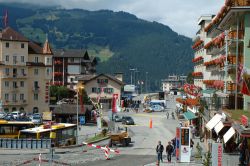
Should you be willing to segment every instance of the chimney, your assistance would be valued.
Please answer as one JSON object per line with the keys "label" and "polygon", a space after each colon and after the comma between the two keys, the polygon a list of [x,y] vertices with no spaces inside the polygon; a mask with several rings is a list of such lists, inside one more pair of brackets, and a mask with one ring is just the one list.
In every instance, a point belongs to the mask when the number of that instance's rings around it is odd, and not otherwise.
{"label": "chimney", "polygon": [[122,83],[123,81],[123,73],[114,73],[115,78],[121,81]]}

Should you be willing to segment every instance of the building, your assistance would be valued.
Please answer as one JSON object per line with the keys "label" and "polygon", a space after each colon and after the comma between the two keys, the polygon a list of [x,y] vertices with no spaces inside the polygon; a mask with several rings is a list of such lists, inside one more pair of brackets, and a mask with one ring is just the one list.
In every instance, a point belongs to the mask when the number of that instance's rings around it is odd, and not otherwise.
{"label": "building", "polygon": [[118,102],[120,103],[121,96],[121,92],[123,85],[124,85],[122,81],[113,76],[106,74],[100,74],[98,75],[88,79],[85,79],[85,77],[81,78],[78,79],[79,83],[83,85],[84,89],[89,97],[95,102],[99,100],[99,104],[100,102],[104,107],[105,108],[111,108],[112,101],[114,93],[118,95]]}
{"label": "building", "polygon": [[165,92],[170,92],[170,90],[175,89],[177,89],[183,86],[186,81],[187,76],[184,76],[180,75],[182,76],[174,75],[169,75],[167,79],[163,80],[162,81],[162,90]]}
{"label": "building", "polygon": [[41,45],[29,40],[22,35],[11,28],[7,27],[0,32],[0,59],[1,63],[0,68],[0,92],[2,104],[2,109],[7,112],[15,111],[36,112],[41,112],[49,110],[49,87],[50,81],[52,77],[52,53],[53,55],[47,39],[42,47]]}
{"label": "building", "polygon": [[53,60],[53,81],[52,81],[54,85],[61,85],[69,87],[67,88],[75,89],[78,82],[77,76],[78,77],[80,77],[84,75],[94,75],[96,71],[95,65],[96,67],[97,62],[96,58],[92,57],[89,57],[88,51],[84,50],[56,50],[54,51]]}

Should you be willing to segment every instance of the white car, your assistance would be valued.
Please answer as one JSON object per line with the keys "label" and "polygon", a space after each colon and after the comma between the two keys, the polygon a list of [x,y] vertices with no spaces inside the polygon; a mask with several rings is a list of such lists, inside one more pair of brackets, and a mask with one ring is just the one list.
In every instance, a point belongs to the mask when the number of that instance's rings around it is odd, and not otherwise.
{"label": "white car", "polygon": [[15,112],[11,112],[11,113],[14,118],[14,119],[18,119],[21,115],[20,111],[13,111]]}
{"label": "white car", "polygon": [[159,105],[151,105],[153,106],[149,107],[149,111],[150,110],[154,112],[163,112],[164,111],[164,107],[163,107]]}

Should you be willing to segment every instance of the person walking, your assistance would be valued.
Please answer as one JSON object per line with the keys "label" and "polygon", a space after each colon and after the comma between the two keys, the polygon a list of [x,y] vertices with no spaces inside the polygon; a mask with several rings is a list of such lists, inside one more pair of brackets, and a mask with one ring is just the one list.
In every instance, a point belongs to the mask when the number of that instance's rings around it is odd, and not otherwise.
{"label": "person walking", "polygon": [[171,156],[173,152],[173,145],[172,147],[171,142],[168,142],[168,144],[166,148],[166,151],[168,162],[171,162]]}
{"label": "person walking", "polygon": [[172,114],[172,119],[175,119],[174,112],[170,113]]}
{"label": "person walking", "polygon": [[162,163],[163,161],[162,156],[163,150],[164,152],[164,147],[161,143],[161,141],[158,141],[158,146],[157,144],[156,151],[158,160],[158,164],[160,161],[160,159]]}
{"label": "person walking", "polygon": [[166,113],[167,119],[169,119],[169,113],[168,112]]}

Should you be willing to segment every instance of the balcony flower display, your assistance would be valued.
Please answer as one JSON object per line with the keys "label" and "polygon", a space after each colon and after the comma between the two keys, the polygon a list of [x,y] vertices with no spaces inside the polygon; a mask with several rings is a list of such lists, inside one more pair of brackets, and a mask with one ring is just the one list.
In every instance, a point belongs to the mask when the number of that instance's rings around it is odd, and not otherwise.
{"label": "balcony flower display", "polygon": [[194,63],[198,62],[204,59],[202,58],[204,57],[200,56],[195,58],[191,61]]}
{"label": "balcony flower display", "polygon": [[224,55],[218,58],[204,63],[204,66],[208,67],[209,66],[218,65],[222,66],[223,65],[226,58]]}
{"label": "balcony flower display", "polygon": [[192,47],[193,49],[197,49],[200,45],[202,45],[204,41],[203,40],[199,40],[197,41],[196,41]]}
{"label": "balcony flower display", "polygon": [[194,72],[193,71],[192,76],[197,77],[202,77],[203,75],[203,73],[201,72]]}

